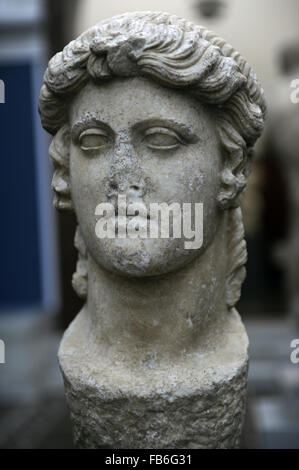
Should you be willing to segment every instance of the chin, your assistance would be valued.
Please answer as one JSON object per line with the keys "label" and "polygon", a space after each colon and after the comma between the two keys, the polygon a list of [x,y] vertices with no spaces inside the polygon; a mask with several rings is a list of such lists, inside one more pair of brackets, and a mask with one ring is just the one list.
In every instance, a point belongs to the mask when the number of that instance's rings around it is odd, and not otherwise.
{"label": "chin", "polygon": [[97,263],[105,269],[121,276],[128,277],[154,277],[163,275],[178,270],[186,265],[198,256],[198,250],[188,250],[184,249],[181,239],[127,239],[107,239],[101,240],[101,244],[99,251],[93,256]]}

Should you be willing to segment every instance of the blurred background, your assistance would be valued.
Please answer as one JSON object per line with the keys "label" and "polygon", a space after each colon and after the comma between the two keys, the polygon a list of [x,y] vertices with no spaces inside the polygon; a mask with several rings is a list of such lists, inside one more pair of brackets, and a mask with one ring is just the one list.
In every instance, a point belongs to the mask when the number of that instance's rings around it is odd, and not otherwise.
{"label": "blurred background", "polygon": [[75,228],[74,214],[58,214],[52,207],[51,180],[52,171],[48,156],[49,137],[41,127],[37,110],[38,97],[44,71],[50,57],[87,28],[101,20],[126,11],[149,10],[168,11],[215,30],[244,55],[256,72],[265,90],[269,108],[269,116],[264,135],[257,145],[253,169],[243,203],[243,210],[249,259],[247,266],[247,275],[238,309],[246,326],[250,341],[250,361],[247,412],[242,440],[243,448],[299,448],[299,363],[291,362],[291,341],[299,337],[299,2],[295,0],[112,0],[105,2],[94,0],[0,0],[0,81],[1,185],[1,202],[0,339],[0,370],[0,448],[72,448],[71,428],[63,394],[63,385],[56,357],[61,334],[82,306],[72,289],[71,279],[77,256],[72,242]]}

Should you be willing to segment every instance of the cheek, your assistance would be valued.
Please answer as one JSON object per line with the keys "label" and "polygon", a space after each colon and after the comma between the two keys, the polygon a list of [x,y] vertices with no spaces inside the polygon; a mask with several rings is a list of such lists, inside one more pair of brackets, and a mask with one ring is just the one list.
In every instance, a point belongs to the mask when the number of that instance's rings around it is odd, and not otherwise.
{"label": "cheek", "polygon": [[80,225],[95,225],[95,210],[97,205],[105,200],[105,192],[104,185],[106,173],[105,164],[103,160],[96,156],[92,158],[84,156],[77,149],[73,149],[70,154],[70,183],[72,199],[77,217]]}
{"label": "cheek", "polygon": [[70,153],[70,176],[72,195],[82,197],[96,198],[101,196],[104,191],[104,187],[103,183],[107,174],[108,169],[107,160],[106,158],[101,158],[101,155],[88,156],[81,153],[83,152],[74,147]]}
{"label": "cheek", "polygon": [[141,160],[140,166],[144,179],[151,182],[151,185],[147,184],[147,195],[151,194],[151,199],[155,198],[159,202],[192,202],[194,194],[203,180],[203,175],[197,158],[192,158],[192,154],[189,149],[189,152],[183,151],[182,152],[176,151],[172,154],[167,152],[163,153],[157,153]]}
{"label": "cheek", "polygon": [[211,203],[216,200],[219,189],[219,173],[214,168],[210,167],[206,167],[205,169],[201,169],[193,172],[190,176],[189,182],[189,186],[192,192],[192,198],[193,202],[201,202],[206,204]]}
{"label": "cheek", "polygon": [[188,160],[188,164],[185,165],[183,173],[181,176],[181,187],[184,191],[185,202],[199,203],[203,203],[203,246],[207,247],[213,239],[217,230],[219,210],[217,199],[220,187],[220,155],[216,152],[203,155],[199,153],[191,159]]}
{"label": "cheek", "polygon": [[220,183],[219,176],[220,172],[218,154],[214,153],[203,154],[199,152],[193,152],[189,157],[182,162],[179,174],[177,174],[177,191],[183,191],[187,202],[200,202],[212,207],[216,201]]}

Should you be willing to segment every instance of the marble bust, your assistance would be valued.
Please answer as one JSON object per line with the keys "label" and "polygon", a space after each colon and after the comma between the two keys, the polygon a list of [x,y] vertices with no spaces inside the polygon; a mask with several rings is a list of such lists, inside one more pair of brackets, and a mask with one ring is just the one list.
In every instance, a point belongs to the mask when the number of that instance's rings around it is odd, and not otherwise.
{"label": "marble bust", "polygon": [[[253,71],[240,54],[223,40],[204,28],[166,13],[154,12],[135,12],[115,17],[97,24],[69,44],[49,61],[40,95],[40,112],[43,127],[53,135],[50,152],[54,167],[53,185],[56,208],[64,210],[74,210],[78,221],[75,243],[79,256],[73,285],[78,295],[86,299],[85,305],[65,333],[59,351],[59,360],[65,383],[65,391],[73,422],[75,443],[80,447],[141,448],[219,448],[238,447],[244,411],[248,362],[246,333],[235,307],[245,275],[246,247],[239,204],[250,170],[253,145],[262,132],[266,109],[263,92]],[[125,196],[127,205],[142,204],[146,209],[155,203],[202,204],[202,243],[195,248],[186,248],[186,237],[152,237],[100,238],[96,235],[97,205],[109,203],[115,210],[110,219],[115,219],[119,211],[119,195]],[[124,211],[125,227],[135,214]],[[152,221],[151,213],[141,218],[146,226]]]}

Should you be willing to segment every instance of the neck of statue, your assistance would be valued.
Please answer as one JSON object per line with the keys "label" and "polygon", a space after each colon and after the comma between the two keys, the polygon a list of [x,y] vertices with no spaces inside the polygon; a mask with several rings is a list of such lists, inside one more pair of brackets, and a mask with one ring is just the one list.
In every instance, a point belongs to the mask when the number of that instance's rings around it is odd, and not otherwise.
{"label": "neck of statue", "polygon": [[90,328],[94,343],[101,354],[110,355],[113,360],[130,362],[139,361],[162,361],[168,358],[181,357],[185,354],[202,353],[215,346],[212,341],[218,341],[214,331],[224,331],[228,315],[226,303],[227,239],[227,217],[225,212],[213,242],[200,256],[178,271],[157,278],[125,278],[104,270],[89,256],[88,261],[88,299],[85,307],[90,321]]}

